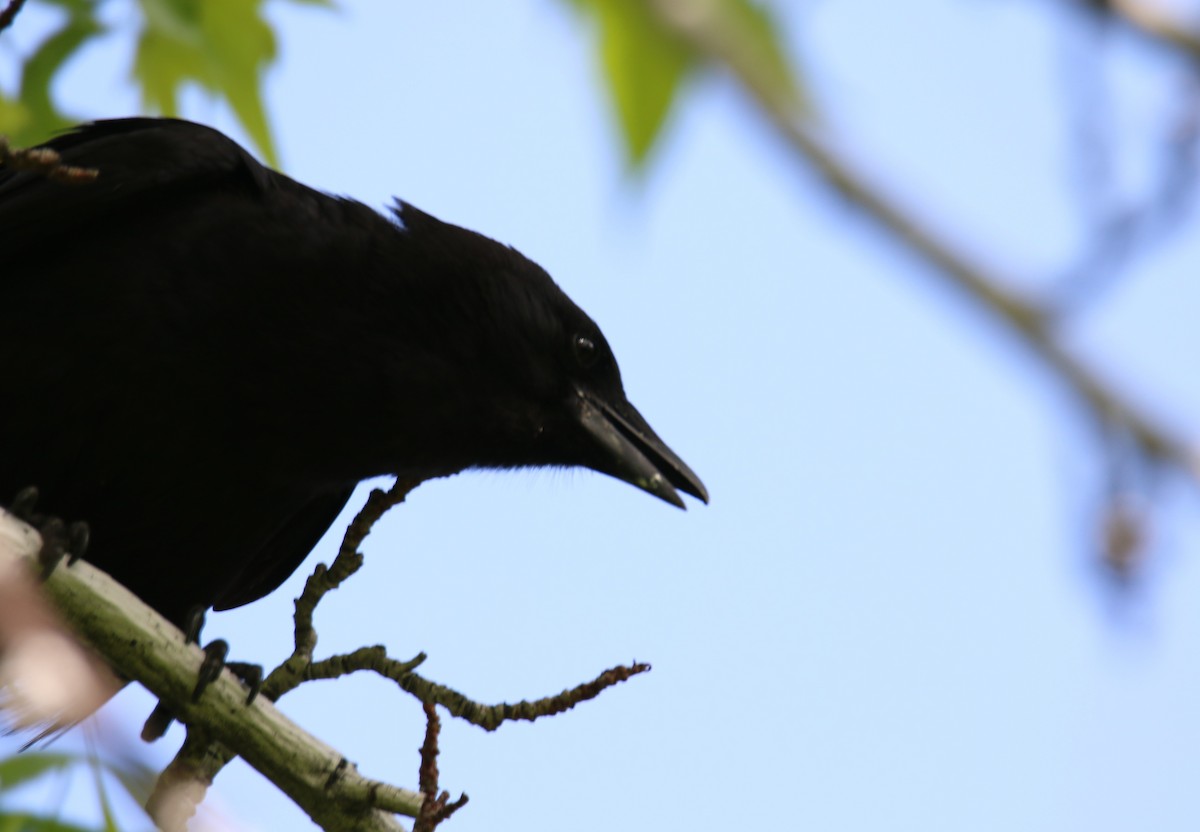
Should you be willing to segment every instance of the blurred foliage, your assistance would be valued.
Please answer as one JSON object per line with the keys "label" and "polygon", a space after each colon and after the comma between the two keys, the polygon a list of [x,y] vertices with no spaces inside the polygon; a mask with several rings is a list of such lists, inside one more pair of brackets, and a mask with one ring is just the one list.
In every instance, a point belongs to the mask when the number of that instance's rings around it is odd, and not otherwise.
{"label": "blurred foliage", "polygon": [[[134,758],[105,759],[96,754],[72,753],[27,752],[0,760],[0,832],[117,832],[118,827],[108,794],[107,783],[115,782],[139,805],[144,804],[158,773]],[[37,814],[4,809],[4,802],[18,789],[46,781],[52,778],[67,779],[82,767],[92,772],[101,818],[99,825],[81,825],[61,820],[52,813]]]}
{"label": "blurred foliage", "polygon": [[[277,56],[274,32],[263,16],[264,0],[33,0],[29,6],[55,7],[62,20],[21,62],[19,81],[15,90],[0,90],[0,130],[17,146],[36,144],[53,133],[87,118],[63,111],[53,97],[53,82],[68,60],[107,29],[100,16],[101,6],[119,3],[137,11],[140,25],[131,43],[131,79],[140,91],[144,111],[175,116],[182,88],[192,83],[228,104],[269,164],[279,164],[262,98],[262,75]],[[293,3],[331,7],[331,0],[288,0]],[[19,14],[13,29],[22,25]]]}
{"label": "blurred foliage", "polygon": [[604,81],[612,100],[629,162],[636,168],[643,164],[660,133],[684,82],[699,67],[695,55],[683,42],[661,26],[649,5],[641,0],[568,0],[572,5],[590,15],[595,20],[596,44],[604,71]]}
{"label": "blurred foliage", "polygon": [[51,86],[55,76],[65,63],[89,41],[105,30],[95,16],[96,5],[86,0],[42,0],[42,4],[58,7],[64,13],[61,25],[41,42],[23,62],[15,98],[0,90],[0,130],[19,146],[33,143],[45,138],[48,134],[70,125],[74,120],[59,111],[52,100]]}
{"label": "blurred foliage", "polygon": [[132,72],[135,81],[141,88],[144,108],[168,115],[177,115],[179,92],[185,83],[193,82],[228,103],[246,130],[272,165],[277,164],[261,96],[260,84],[262,71],[276,56],[275,37],[269,26],[261,17],[261,1],[231,0],[139,0],[144,23],[138,39]]}
{"label": "blurred foliage", "polygon": [[593,23],[595,43],[603,71],[602,80],[611,99],[631,171],[642,171],[686,82],[711,64],[713,53],[703,54],[679,37],[664,21],[664,15],[704,16],[709,19],[694,21],[738,41],[740,46],[757,58],[761,81],[783,100],[802,101],[800,78],[785,47],[774,18],[767,7],[749,0],[709,0],[700,4],[670,0],[562,0]]}
{"label": "blurred foliage", "polygon": [[[0,92],[0,130],[17,146],[32,145],[87,117],[62,111],[52,95],[55,77],[73,55],[107,31],[99,13],[102,6],[121,4],[136,12],[140,25],[131,43],[131,79],[140,91],[144,111],[175,116],[182,88],[192,83],[228,104],[269,165],[279,164],[262,97],[262,74],[276,60],[275,34],[263,14],[265,0],[31,0],[29,6],[55,7],[62,21],[23,61],[16,90]],[[602,69],[602,82],[611,100],[629,168],[636,173],[643,170],[686,83],[713,63],[664,24],[663,15],[703,13],[711,18],[703,24],[736,42],[739,50],[757,57],[759,82],[783,99],[802,102],[801,83],[769,8],[752,0],[709,0],[703,3],[681,3],[676,0],[561,0],[592,23],[594,43]],[[332,7],[332,0],[287,0],[297,4]]]}

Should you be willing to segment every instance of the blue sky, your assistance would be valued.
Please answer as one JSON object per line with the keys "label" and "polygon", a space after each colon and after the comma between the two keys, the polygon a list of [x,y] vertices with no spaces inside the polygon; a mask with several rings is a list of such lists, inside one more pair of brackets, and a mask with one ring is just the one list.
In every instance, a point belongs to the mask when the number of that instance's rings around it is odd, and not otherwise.
{"label": "blue sky", "polygon": [[[486,702],[548,695],[636,657],[655,669],[560,718],[490,733],[447,721],[440,760],[443,787],[473,800],[447,827],[457,830],[761,829],[1192,830],[1200,808],[1200,662],[1200,520],[1194,488],[1170,482],[1158,493],[1152,562],[1134,594],[1118,599],[1100,578],[1091,557],[1101,460],[1075,409],[1047,375],[986,318],[829,194],[761,128],[728,82],[711,76],[691,90],[641,184],[628,180],[583,27],[556,2],[401,4],[346,2],[339,13],[275,5],[283,57],[265,83],[285,171],[304,182],[381,206],[397,195],[436,215],[512,244],[543,265],[604,329],[621,363],[629,398],[709,486],[713,504],[680,512],[616,481],[588,473],[472,473],[424,486],[376,528],[362,573],[325,602],[317,619],[321,654],[381,641],[397,657],[427,651],[426,674]],[[1071,264],[1083,240],[1071,188],[1072,136],[1066,116],[1064,66],[1080,45],[1065,34],[1060,3],[844,2],[791,4],[783,18],[828,126],[856,158],[967,249],[1027,288],[1045,288]],[[1070,324],[1067,337],[1094,364],[1190,437],[1200,406],[1196,222],[1191,222]],[[413,787],[424,720],[416,703],[372,678],[313,684],[283,700],[282,708],[373,776]],[[1156,123],[1167,73],[1151,53],[1120,41],[1104,76],[1119,89],[1122,182],[1135,187],[1143,174],[1131,149]],[[340,525],[301,572],[266,601],[210,618],[208,635],[228,637],[238,658],[274,663],[289,648],[291,603],[312,563],[331,558]],[[114,18],[115,33],[70,68],[58,92],[77,112],[116,117],[138,109],[118,42],[133,22]],[[240,763],[218,777],[212,803],[246,829],[303,828],[302,814]],[[152,701],[130,690],[106,714],[109,730],[134,736]],[[226,110],[197,94],[186,97],[185,115],[238,134]],[[145,752],[165,762],[181,737],[177,731]],[[11,58],[0,53],[0,83],[11,82]]]}

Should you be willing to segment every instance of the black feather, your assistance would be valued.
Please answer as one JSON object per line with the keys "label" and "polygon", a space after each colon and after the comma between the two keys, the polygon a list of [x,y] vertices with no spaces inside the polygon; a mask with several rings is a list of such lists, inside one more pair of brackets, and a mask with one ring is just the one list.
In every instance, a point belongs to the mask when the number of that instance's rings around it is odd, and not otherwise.
{"label": "black feather", "polygon": [[[382,473],[426,477],[477,467],[583,465],[618,476],[681,506],[675,487],[706,500],[701,482],[655,435],[626,400],[616,362],[596,324],[536,265],[515,250],[399,203],[390,218],[349,199],[325,195],[263,167],[233,141],[208,128],[176,119],[128,119],[88,124],[47,143],[68,164],[98,169],[96,182],[74,185],[0,167],[0,495],[36,484],[45,511],[92,524],[90,559],[177,623],[196,605],[236,606],[264,596],[292,572],[339,512],[356,482]],[[595,346],[588,362],[580,361],[575,340],[582,336]]]}

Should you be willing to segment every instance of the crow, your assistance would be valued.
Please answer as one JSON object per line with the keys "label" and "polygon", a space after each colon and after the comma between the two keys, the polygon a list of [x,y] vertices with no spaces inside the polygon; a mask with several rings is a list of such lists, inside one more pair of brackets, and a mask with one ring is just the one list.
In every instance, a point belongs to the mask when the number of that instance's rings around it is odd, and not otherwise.
{"label": "crow", "polygon": [[0,173],[0,495],[37,485],[40,511],[88,521],[91,539],[87,557],[180,627],[198,610],[234,608],[266,596],[294,572],[364,479],[386,474],[424,480],[469,469],[580,466],[616,477],[682,508],[679,490],[707,503],[706,487],[626,399],[616,360],[600,329],[539,266],[512,248],[435,218],[398,199],[386,216],[354,200],[322,193],[265,167],[235,142],[210,127],[171,118],[126,118],[81,125],[45,143],[65,164],[98,171],[92,183],[68,183],[9,164]]}

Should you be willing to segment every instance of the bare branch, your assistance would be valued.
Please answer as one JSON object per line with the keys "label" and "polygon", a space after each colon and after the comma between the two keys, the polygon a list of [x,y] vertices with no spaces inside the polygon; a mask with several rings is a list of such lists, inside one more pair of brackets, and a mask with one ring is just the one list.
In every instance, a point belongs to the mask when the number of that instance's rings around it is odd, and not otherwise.
{"label": "bare branch", "polygon": [[980,262],[974,260],[917,217],[917,212],[889,193],[840,152],[815,126],[800,121],[798,103],[762,76],[753,55],[746,55],[746,45],[728,36],[710,11],[715,5],[695,0],[653,0],[652,5],[662,23],[699,53],[727,67],[777,135],[794,151],[796,159],[812,167],[837,194],[841,195],[934,269],[934,273],[978,303],[1034,354],[1064,386],[1078,397],[1098,421],[1123,427],[1149,460],[1175,468],[1194,482],[1200,481],[1192,448],[1121,393],[1065,348],[1056,335],[1054,319],[1032,300],[1007,287],[1013,284]]}
{"label": "bare branch", "polygon": [[16,170],[37,173],[57,182],[65,184],[85,184],[95,181],[99,175],[99,170],[65,164],[57,152],[44,146],[25,149],[13,148],[5,137],[0,134],[0,163]]}
{"label": "bare branch", "polygon": [[313,616],[317,606],[327,593],[338,586],[361,567],[364,557],[358,550],[375,523],[392,507],[402,502],[421,481],[398,478],[389,491],[373,490],[367,502],[348,527],[332,567],[319,564],[307,581],[301,595],[295,602],[294,623],[294,650],[290,657],[271,672],[263,684],[263,693],[273,700],[293,689],[302,681],[307,668],[311,664],[318,637],[313,626]]}
{"label": "bare branch", "polygon": [[[322,598],[363,565],[363,555],[357,550],[373,526],[389,508],[403,501],[419,482],[398,480],[388,492],[375,490],[348,528],[333,566],[317,565],[295,607],[295,647],[291,656],[272,671],[262,685],[262,697],[273,701],[307,681],[336,678],[356,672],[369,671],[394,681],[398,687],[419,699],[427,713],[435,704],[445,707],[452,715],[490,731],[507,721],[530,721],[564,712],[599,695],[602,691],[650,669],[649,664],[639,663],[608,669],[593,680],[540,700],[484,705],[452,689],[418,676],[414,671],[427,657],[422,653],[404,662],[387,656],[384,646],[377,645],[313,662],[312,657],[317,641],[312,614]],[[184,804],[203,798],[205,787],[236,753],[207,734],[204,727],[189,723],[188,738],[159,783],[164,794],[182,794]],[[428,805],[421,828],[432,829],[466,802],[466,795],[451,804],[449,795],[421,787]],[[373,783],[365,796],[372,804],[402,813],[411,793],[378,783]],[[327,774],[328,783],[343,783],[346,764],[344,759]],[[436,732],[436,723],[428,722],[428,730]],[[189,722],[182,713],[179,720]],[[341,785],[342,792],[351,787]]]}
{"label": "bare branch", "polygon": [[346,675],[365,670],[374,672],[381,676],[395,681],[410,674],[427,659],[423,652],[408,661],[399,661],[387,656],[385,649],[381,644],[371,647],[363,647],[349,654],[336,655],[310,664],[304,671],[302,681],[308,681],[339,678]]}
{"label": "bare branch", "polygon": [[454,802],[449,802],[449,792],[439,791],[439,773],[436,760],[439,753],[438,742],[440,731],[440,722],[434,704],[426,702],[422,704],[427,721],[426,736],[420,750],[421,760],[419,778],[420,787],[426,798],[414,826],[413,832],[433,832],[440,824],[468,802],[468,796],[464,793]]}
{"label": "bare branch", "polygon": [[651,669],[649,664],[635,662],[627,666],[618,666],[605,671],[594,679],[558,694],[533,701],[523,700],[517,703],[481,704],[450,688],[425,679],[415,673],[410,673],[396,680],[397,685],[425,703],[435,703],[444,707],[454,716],[492,732],[507,721],[530,721],[564,712],[581,703],[595,698],[604,690]]}
{"label": "bare branch", "polygon": [[0,32],[11,26],[24,4],[26,0],[10,0],[3,10],[0,10]]}

